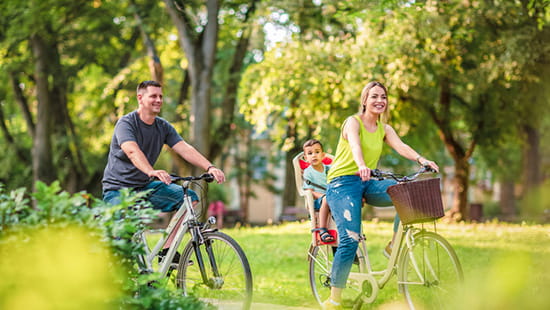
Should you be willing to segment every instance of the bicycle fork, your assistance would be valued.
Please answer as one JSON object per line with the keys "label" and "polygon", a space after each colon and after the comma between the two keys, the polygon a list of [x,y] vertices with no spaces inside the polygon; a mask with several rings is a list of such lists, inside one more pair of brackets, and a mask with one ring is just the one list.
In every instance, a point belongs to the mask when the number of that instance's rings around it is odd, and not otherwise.
{"label": "bicycle fork", "polygon": [[[193,227],[193,240],[192,242],[201,276],[203,281],[209,288],[214,289],[219,289],[223,286],[224,282],[222,277],[219,271],[215,258],[212,247],[212,240],[204,239],[201,230],[201,229],[198,225]],[[200,247],[204,243],[206,253],[208,257],[208,262],[211,268],[213,274],[213,278],[209,278],[205,267],[205,263]]]}

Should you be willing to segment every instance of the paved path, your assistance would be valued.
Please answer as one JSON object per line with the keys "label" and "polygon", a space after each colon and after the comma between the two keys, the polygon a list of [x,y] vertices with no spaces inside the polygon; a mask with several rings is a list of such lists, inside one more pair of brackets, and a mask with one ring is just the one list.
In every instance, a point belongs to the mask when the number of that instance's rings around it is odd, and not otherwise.
{"label": "paved path", "polygon": [[251,306],[251,310],[319,310],[320,308],[296,307],[280,305],[269,304],[263,303],[253,303]]}

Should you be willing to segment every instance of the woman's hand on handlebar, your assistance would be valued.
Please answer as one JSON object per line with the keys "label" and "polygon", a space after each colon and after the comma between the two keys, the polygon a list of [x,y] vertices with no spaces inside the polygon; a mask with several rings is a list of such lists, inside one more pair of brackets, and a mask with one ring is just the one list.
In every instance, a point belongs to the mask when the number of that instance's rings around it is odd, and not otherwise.
{"label": "woman's hand on handlebar", "polygon": [[425,159],[421,162],[420,163],[422,166],[431,168],[435,173],[439,172],[439,168],[437,164],[433,161],[427,160],[429,159]]}
{"label": "woman's hand on handlebar", "polygon": [[371,177],[371,169],[364,165],[360,166],[358,171],[357,173],[360,177],[362,181],[368,181]]}

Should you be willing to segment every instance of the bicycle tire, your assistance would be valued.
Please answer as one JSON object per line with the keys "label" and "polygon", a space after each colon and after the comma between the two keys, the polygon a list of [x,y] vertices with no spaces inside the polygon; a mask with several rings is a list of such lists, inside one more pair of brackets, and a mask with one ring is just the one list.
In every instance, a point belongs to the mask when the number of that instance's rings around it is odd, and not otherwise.
{"label": "bicycle tire", "polygon": [[454,250],[447,240],[441,236],[432,232],[422,231],[417,233],[413,236],[414,244],[410,249],[405,244],[399,257],[398,276],[398,285],[399,289],[404,295],[406,301],[410,309],[442,309],[449,308],[453,304],[453,299],[456,295],[457,289],[463,281],[463,271],[459,260]]}
{"label": "bicycle tire", "polygon": [[[252,298],[252,275],[248,260],[242,249],[234,239],[220,231],[202,232],[203,242],[199,247],[207,276],[208,284],[203,281],[192,240],[185,246],[179,262],[176,277],[176,286],[181,289],[184,295],[193,295],[201,300],[214,305],[219,309],[241,309],[246,310],[250,309]],[[214,275],[211,259],[214,260],[220,275]],[[212,250],[213,257],[208,256],[207,247]]]}
{"label": "bicycle tire", "polygon": [[[320,305],[330,297],[330,275],[335,252],[334,247],[330,245],[318,245],[311,244],[308,254],[309,274],[309,281],[311,290],[314,298]],[[342,305],[346,307],[352,307],[357,297],[361,292],[361,288],[359,284],[354,282],[348,278],[348,283],[342,293]],[[363,246],[359,246],[357,250],[357,260],[352,264],[351,272],[366,272],[366,264],[364,260]]]}

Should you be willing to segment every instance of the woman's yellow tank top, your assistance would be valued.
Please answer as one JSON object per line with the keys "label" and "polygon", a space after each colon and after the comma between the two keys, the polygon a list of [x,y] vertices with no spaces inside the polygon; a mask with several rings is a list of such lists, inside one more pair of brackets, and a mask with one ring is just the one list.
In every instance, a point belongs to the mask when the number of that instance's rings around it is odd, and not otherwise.
{"label": "woman's yellow tank top", "polygon": [[[377,121],[377,130],[373,133],[367,131],[362,122],[359,115],[352,116],[359,121],[360,127],[359,135],[364,161],[367,167],[371,169],[376,169],[381,154],[385,135],[384,125],[379,121]],[[337,147],[335,157],[327,176],[327,182],[328,182],[337,177],[347,175],[354,175],[358,172],[358,167],[354,160],[350,145],[348,140],[344,139],[342,132]],[[344,127],[345,121],[341,128],[341,133]]]}

